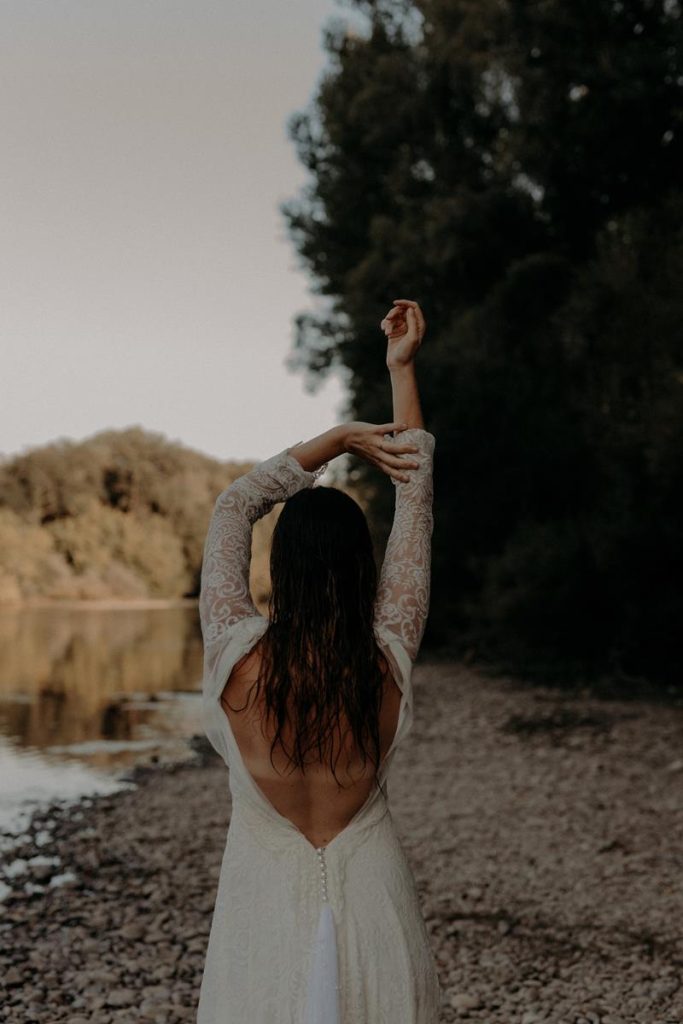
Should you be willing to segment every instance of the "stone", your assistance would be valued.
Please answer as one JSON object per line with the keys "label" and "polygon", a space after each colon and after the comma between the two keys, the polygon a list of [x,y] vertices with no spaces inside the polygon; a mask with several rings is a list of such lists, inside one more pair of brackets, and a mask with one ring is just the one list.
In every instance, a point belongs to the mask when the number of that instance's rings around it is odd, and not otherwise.
{"label": "stone", "polygon": [[106,995],[106,1000],[105,1005],[109,1007],[125,1007],[131,1005],[135,999],[135,993],[129,989],[114,989]]}
{"label": "stone", "polygon": [[476,995],[468,993],[458,993],[451,997],[451,1006],[455,1009],[461,1011],[465,1011],[481,1008],[481,999]]}

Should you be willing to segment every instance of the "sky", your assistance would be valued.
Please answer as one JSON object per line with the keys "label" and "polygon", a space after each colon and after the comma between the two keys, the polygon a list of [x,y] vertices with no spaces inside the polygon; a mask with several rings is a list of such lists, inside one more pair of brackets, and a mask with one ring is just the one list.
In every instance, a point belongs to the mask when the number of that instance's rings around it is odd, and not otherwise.
{"label": "sky", "polygon": [[0,449],[3,458],[58,439],[81,440],[100,430],[138,425],[220,459],[261,459],[342,422],[345,387],[337,375],[309,394],[302,373],[287,370],[296,313],[317,307],[278,205],[298,195],[308,177],[285,130],[289,115],[308,106],[328,59],[322,48],[322,29],[332,18],[349,18],[349,11],[332,0],[183,0],[4,0],[0,8],[0,129],[3,151],[0,174]]}

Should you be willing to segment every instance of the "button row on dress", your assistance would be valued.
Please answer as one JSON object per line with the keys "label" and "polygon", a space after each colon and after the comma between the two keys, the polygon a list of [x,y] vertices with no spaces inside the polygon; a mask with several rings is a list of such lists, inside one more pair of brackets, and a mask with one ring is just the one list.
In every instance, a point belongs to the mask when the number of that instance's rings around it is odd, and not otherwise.
{"label": "button row on dress", "polygon": [[325,902],[329,902],[328,898],[327,881],[326,865],[324,857],[324,847],[317,847],[316,851],[318,858],[321,871],[321,875],[323,899]]}

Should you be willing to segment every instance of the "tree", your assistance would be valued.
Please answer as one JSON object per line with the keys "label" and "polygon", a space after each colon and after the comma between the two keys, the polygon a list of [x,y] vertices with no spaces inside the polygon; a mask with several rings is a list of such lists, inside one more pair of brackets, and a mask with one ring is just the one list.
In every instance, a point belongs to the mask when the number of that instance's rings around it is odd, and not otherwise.
{"label": "tree", "polygon": [[[425,641],[471,646],[524,670],[565,677],[584,672],[678,680],[682,661],[668,627],[681,614],[682,464],[680,457],[681,310],[681,11],[674,0],[582,0],[578,4],[450,0],[366,0],[348,5],[366,19],[362,32],[337,19],[325,31],[329,66],[309,109],[291,117],[290,134],[310,178],[300,195],[281,206],[292,240],[311,278],[316,308],[298,314],[291,365],[307,372],[309,387],[339,365],[349,372],[349,417],[380,422],[391,417],[379,321],[393,297],[415,296],[425,308],[430,334],[418,357],[427,425],[436,434],[433,609]],[[387,533],[393,493],[368,466],[355,472],[361,482],[378,485],[371,509],[378,539]],[[668,565],[671,583],[658,590],[653,575]]]}
{"label": "tree", "polygon": [[[14,457],[0,466],[0,542],[0,603],[17,603],[26,598],[89,598],[186,597],[198,594],[204,541],[216,497],[232,480],[250,468],[250,464],[225,464],[171,442],[161,435],[133,427],[120,431],[104,430],[81,442],[58,441]],[[254,545],[261,567],[268,536],[258,530]]]}

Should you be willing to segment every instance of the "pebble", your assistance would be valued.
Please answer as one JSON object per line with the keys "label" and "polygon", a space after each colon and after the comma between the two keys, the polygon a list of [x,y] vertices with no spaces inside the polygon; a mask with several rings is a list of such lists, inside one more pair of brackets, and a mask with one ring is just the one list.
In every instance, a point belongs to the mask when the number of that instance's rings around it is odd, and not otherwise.
{"label": "pebble", "polygon": [[22,980],[22,975],[15,966],[11,966],[4,973],[3,981],[5,986],[9,987],[21,984]]}
{"label": "pebble", "polygon": [[[683,713],[680,708],[596,699],[479,673],[473,667],[446,661],[415,665],[415,723],[410,737],[397,752],[389,785],[391,810],[416,879],[444,992],[442,1024],[465,1020],[486,1024],[683,1024],[680,857],[683,816],[671,751],[679,750]],[[136,789],[81,801],[77,812],[58,805],[35,814],[30,828],[0,871],[0,1022],[28,1024],[195,1024],[198,995],[230,811],[226,767],[200,744],[198,762],[145,768],[135,776]],[[575,724],[592,716],[608,723],[602,731]]]}
{"label": "pebble", "polygon": [[481,1005],[481,1001],[478,996],[465,993],[457,993],[451,997],[451,1005],[456,1009],[465,1011],[479,1008]]}

